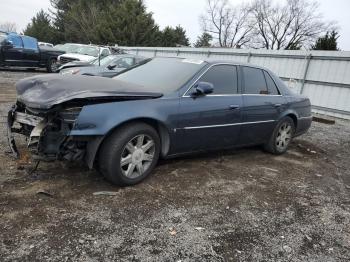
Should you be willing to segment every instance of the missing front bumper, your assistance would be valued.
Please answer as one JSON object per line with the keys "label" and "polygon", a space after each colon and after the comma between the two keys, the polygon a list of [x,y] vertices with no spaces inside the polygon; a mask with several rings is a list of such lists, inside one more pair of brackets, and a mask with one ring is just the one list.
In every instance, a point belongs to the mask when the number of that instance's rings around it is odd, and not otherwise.
{"label": "missing front bumper", "polygon": [[7,123],[7,135],[8,143],[12,153],[15,158],[19,158],[20,156],[19,152],[16,145],[13,133],[13,126],[15,119],[16,104],[9,110],[8,114]]}
{"label": "missing front bumper", "polygon": [[33,129],[30,134],[29,139],[29,145],[33,137],[40,137],[41,132],[44,127],[44,118],[42,117],[31,115],[21,112],[17,112],[17,106],[13,105],[8,113],[7,124],[7,135],[8,143],[12,153],[15,158],[19,158],[20,154],[18,150],[14,136],[14,132],[15,133],[23,134],[23,129],[14,127],[15,123],[19,123],[19,124],[28,126],[33,127]]}

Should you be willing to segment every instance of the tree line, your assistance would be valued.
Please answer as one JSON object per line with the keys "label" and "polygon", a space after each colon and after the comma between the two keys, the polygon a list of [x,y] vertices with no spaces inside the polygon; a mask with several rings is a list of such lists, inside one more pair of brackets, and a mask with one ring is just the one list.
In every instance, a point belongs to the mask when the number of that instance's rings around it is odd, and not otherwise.
{"label": "tree line", "polygon": [[53,11],[47,13],[42,10],[35,15],[27,26],[23,33],[37,38],[41,41],[55,43],[77,42],[80,43],[91,43],[104,45],[109,44],[117,44],[123,46],[164,46],[168,47],[177,46],[189,46],[190,44],[185,30],[180,26],[172,27],[168,26],[161,30],[155,22],[151,13],[147,12],[145,4],[142,0],[51,0]]}
{"label": "tree line", "polygon": [[207,0],[207,7],[205,12],[200,18],[202,27],[204,34],[198,38],[197,47],[204,44],[208,46],[212,45],[211,40],[215,46],[233,48],[243,48],[286,49],[287,50],[328,48],[324,50],[337,50],[337,40],[339,36],[336,30],[336,23],[325,21],[320,11],[318,2],[307,0],[287,0],[283,1],[263,0],[254,0],[240,4],[232,5],[229,0]]}
{"label": "tree line", "polygon": [[[337,43],[339,36],[336,30],[336,23],[325,21],[320,12],[318,4],[309,0],[287,0],[283,1],[263,0],[254,0],[240,4],[232,5],[229,0],[207,0],[206,10],[200,17],[200,21],[203,32],[194,44],[195,47],[257,48],[272,49],[287,49],[291,50],[302,49],[338,50]],[[161,30],[155,21],[152,13],[147,11],[144,0],[50,0],[53,8],[48,12],[41,10],[33,18],[22,33],[35,37],[44,42],[50,42],[55,44],[68,42],[91,43],[104,45],[108,44],[126,46],[161,46],[165,47],[184,46],[191,46],[184,28],[179,25],[175,27],[168,26]],[[15,27],[10,22],[3,27]]]}

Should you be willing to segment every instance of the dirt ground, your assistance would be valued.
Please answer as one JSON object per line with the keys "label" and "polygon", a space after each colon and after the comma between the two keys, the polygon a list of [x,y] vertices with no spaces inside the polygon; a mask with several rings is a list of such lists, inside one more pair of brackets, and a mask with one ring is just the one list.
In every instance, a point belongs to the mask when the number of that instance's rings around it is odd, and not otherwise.
{"label": "dirt ground", "polygon": [[[15,98],[14,85],[16,80],[38,73],[25,71],[1,71],[0,76],[0,217],[0,261],[350,261],[350,122],[336,120],[336,124],[328,125],[314,122],[309,133],[294,140],[288,153],[279,157],[264,152],[258,147],[206,154],[183,158],[161,161],[149,179],[134,187],[118,188],[106,182],[98,172],[89,170],[83,166],[64,163],[41,163],[36,172],[31,172],[32,165],[26,156],[17,162],[7,154],[6,129],[6,114],[8,108]],[[101,191],[113,191],[112,195],[93,195]]]}

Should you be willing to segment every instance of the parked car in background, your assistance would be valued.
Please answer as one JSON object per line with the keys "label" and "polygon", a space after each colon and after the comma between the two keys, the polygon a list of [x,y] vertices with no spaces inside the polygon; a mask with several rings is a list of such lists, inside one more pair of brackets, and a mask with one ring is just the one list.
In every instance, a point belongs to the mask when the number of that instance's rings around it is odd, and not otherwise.
{"label": "parked car in background", "polygon": [[79,45],[81,44],[74,46],[77,47],[73,50],[67,50],[66,53],[58,57],[58,62],[62,65],[69,62],[75,61],[90,62],[94,60],[100,56],[102,58],[107,56],[111,54],[110,48],[106,47],[102,47],[91,45]]}
{"label": "parked car in background", "polygon": [[136,184],[146,178],[152,171],[160,157],[173,157],[183,154],[241,146],[262,145],[269,153],[278,154],[285,153],[293,137],[303,134],[309,129],[312,119],[310,102],[308,98],[290,91],[280,79],[268,69],[229,61],[206,61],[176,58],[163,58],[159,57],[147,60],[131,70],[127,70],[113,78],[108,78],[62,75],[50,75],[36,76],[19,81],[16,86],[18,96],[16,103],[8,114],[9,136],[10,145],[13,152],[18,155],[12,132],[26,135],[29,149],[37,159],[46,160],[64,159],[73,161],[84,160],[91,169],[95,164],[106,178],[113,183],[124,186]]}
{"label": "parked car in background", "polygon": [[[111,77],[117,74],[122,71],[138,64],[146,59],[145,57],[138,56],[130,54],[126,54],[124,55],[110,55],[104,58],[95,60],[91,63],[87,65],[83,66],[78,66],[72,67],[65,69],[61,69],[60,72],[62,74],[85,75],[107,77]],[[65,65],[61,66],[64,67]]]}
{"label": "parked car in background", "polygon": [[55,46],[53,44],[44,42],[38,42],[39,47],[49,47],[53,48]]}
{"label": "parked car in background", "polygon": [[46,68],[48,72],[55,72],[57,69],[57,57],[62,54],[64,54],[64,51],[56,50],[52,48],[44,47],[39,47],[37,39],[27,36],[14,33],[10,33],[0,32],[0,66],[13,66],[31,68]]}

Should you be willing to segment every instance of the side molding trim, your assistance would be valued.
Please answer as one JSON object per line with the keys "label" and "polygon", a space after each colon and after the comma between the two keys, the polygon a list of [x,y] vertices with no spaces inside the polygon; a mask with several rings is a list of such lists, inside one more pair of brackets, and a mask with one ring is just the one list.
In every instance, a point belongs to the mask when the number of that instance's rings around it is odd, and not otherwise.
{"label": "side molding trim", "polygon": [[187,130],[196,129],[208,128],[225,127],[232,126],[243,125],[258,124],[262,123],[266,123],[275,122],[275,120],[264,120],[264,121],[246,122],[236,123],[228,124],[216,125],[202,126],[198,126],[188,127],[180,128],[178,129],[183,129]]}

